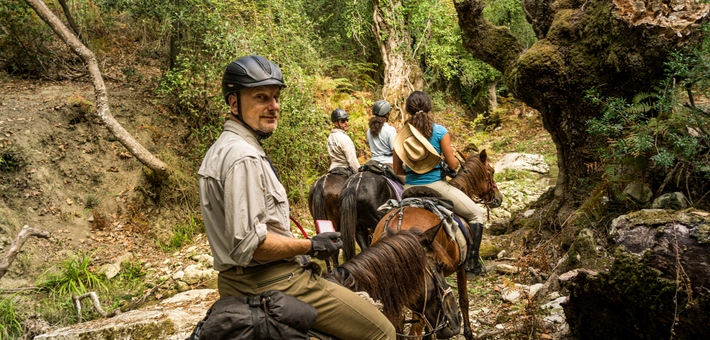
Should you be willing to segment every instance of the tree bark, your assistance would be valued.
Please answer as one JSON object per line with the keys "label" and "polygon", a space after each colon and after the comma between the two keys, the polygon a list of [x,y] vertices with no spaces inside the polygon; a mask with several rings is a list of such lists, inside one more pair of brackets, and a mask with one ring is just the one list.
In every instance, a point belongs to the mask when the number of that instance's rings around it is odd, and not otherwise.
{"label": "tree bark", "polygon": [[463,36],[464,47],[476,58],[488,63],[504,74],[504,82],[516,98],[541,112],[544,127],[551,135],[557,149],[559,172],[554,194],[555,198],[548,211],[552,220],[563,221],[586,198],[600,176],[588,173],[588,167],[600,161],[594,151],[595,143],[586,129],[586,121],[601,114],[601,110],[585,100],[586,90],[597,88],[605,95],[630,98],[637,93],[647,91],[663,77],[663,63],[674,48],[700,36],[693,32],[706,15],[708,6],[688,0],[676,11],[657,0],[638,2],[627,0],[582,0],[560,3],[547,0],[523,0],[524,10],[539,39],[530,49],[525,50],[507,28],[494,26],[483,17],[482,12],[485,5],[484,0],[465,0],[455,3]]}
{"label": "tree bark", "polygon": [[405,119],[405,100],[414,90],[422,90],[419,86],[423,86],[422,73],[413,57],[409,32],[405,29],[404,18],[402,13],[403,7],[401,0],[386,1],[372,0],[373,8],[373,18],[375,29],[375,34],[385,67],[384,74],[383,98],[389,102],[399,112],[391,118],[395,120]]}
{"label": "tree bark", "polygon": [[20,250],[26,241],[30,236],[33,236],[41,238],[48,238],[52,235],[48,232],[33,228],[31,228],[27,225],[25,225],[15,239],[11,244],[9,250],[0,262],[0,279],[4,276]]}
{"label": "tree bark", "polygon": [[154,156],[140,144],[115,120],[110,111],[107,92],[96,58],[92,51],[82,44],[51,11],[42,0],[25,0],[65,43],[71,47],[84,61],[87,65],[95,89],[97,114],[108,129],[126,149],[148,168],[153,171],[152,179],[159,180],[165,178],[168,174],[166,164]]}

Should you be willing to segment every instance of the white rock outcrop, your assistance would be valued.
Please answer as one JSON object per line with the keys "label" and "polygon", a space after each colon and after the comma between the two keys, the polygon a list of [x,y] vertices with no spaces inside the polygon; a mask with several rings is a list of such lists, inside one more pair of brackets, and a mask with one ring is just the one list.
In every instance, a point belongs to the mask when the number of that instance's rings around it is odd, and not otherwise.
{"label": "white rock outcrop", "polygon": [[522,171],[530,171],[545,174],[549,172],[549,167],[545,162],[543,155],[520,153],[510,153],[505,156],[495,164],[495,171],[499,173],[507,169]]}

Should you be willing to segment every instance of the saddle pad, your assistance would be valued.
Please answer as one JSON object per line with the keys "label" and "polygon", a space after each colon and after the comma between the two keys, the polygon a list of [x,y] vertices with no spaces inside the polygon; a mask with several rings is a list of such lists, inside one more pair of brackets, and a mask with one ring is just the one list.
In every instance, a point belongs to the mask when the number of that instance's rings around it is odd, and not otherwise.
{"label": "saddle pad", "polygon": [[381,176],[386,179],[392,189],[396,192],[398,202],[399,201],[403,200],[402,199],[403,186],[402,185],[386,176]]}
{"label": "saddle pad", "polygon": [[455,234],[457,246],[459,247],[459,252],[460,256],[459,265],[461,265],[465,262],[467,249],[467,239],[464,235],[461,229],[462,228],[457,228]]}
{"label": "saddle pad", "polygon": [[454,221],[458,224],[460,231],[463,232],[463,233],[467,240],[469,237],[468,232],[466,226],[465,226],[457,215],[453,215],[453,217]]}

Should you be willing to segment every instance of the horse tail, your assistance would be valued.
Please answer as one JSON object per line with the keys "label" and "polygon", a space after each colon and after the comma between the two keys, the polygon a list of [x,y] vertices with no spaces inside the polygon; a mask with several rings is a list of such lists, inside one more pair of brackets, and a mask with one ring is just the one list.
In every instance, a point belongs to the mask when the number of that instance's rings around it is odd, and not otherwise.
{"label": "horse tail", "polygon": [[340,195],[340,207],[341,213],[340,230],[343,243],[343,249],[346,262],[355,256],[355,248],[357,228],[357,192],[355,186],[350,185],[353,181],[347,180]]}
{"label": "horse tail", "polygon": [[326,220],[328,219],[326,211],[325,206],[323,195],[327,174],[317,180],[314,184],[313,187],[312,206],[313,212],[314,226],[316,220]]}

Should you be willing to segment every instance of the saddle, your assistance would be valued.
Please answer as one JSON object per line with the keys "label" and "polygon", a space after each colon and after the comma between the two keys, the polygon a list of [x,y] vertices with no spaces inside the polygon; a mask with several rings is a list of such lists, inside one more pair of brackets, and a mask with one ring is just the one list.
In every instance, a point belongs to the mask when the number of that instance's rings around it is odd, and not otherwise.
{"label": "saddle", "polygon": [[328,172],[328,174],[339,175],[346,177],[346,178],[349,177],[355,173],[349,168],[341,167],[335,167]]}
{"label": "saddle", "polygon": [[359,172],[369,172],[383,176],[384,176],[402,185],[404,185],[401,178],[395,174],[393,169],[386,165],[376,161],[371,160],[366,163],[359,168]]}

